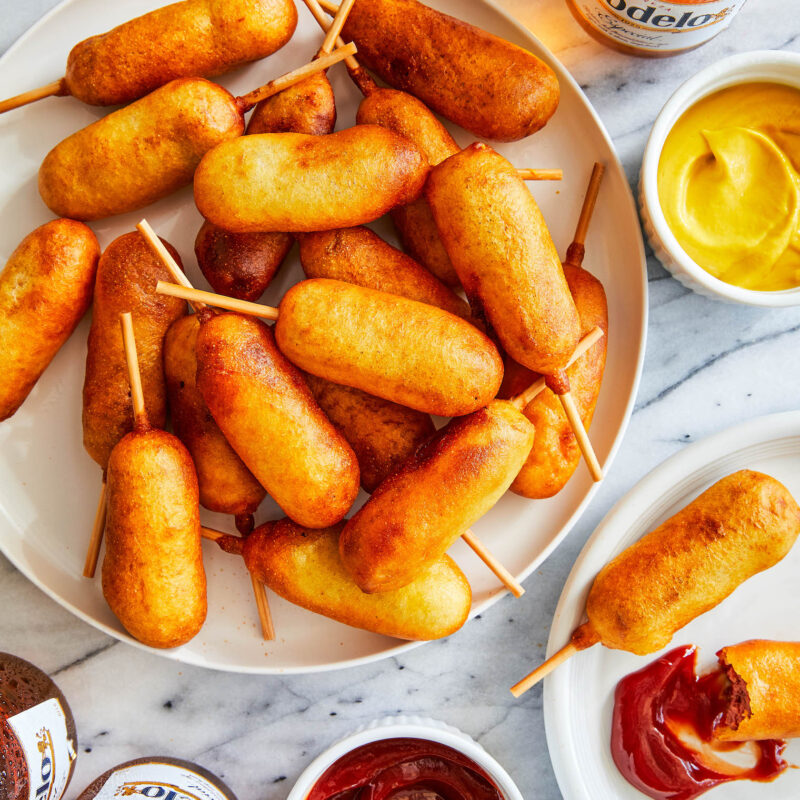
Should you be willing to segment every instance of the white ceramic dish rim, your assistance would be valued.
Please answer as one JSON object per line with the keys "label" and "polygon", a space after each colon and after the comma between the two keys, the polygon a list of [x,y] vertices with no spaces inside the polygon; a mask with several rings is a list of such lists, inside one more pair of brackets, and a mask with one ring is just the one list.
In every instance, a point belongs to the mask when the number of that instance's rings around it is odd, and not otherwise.
{"label": "white ceramic dish rim", "polygon": [[[170,650],[157,650],[141,643],[125,633],[98,620],[86,613],[41,582],[25,564],[4,548],[0,538],[0,551],[30,581],[57,603],[88,624],[114,638],[144,651],[157,654],[176,661],[226,672],[245,674],[310,674],[362,666],[385,658],[399,655],[427,643],[425,641],[403,642],[373,654],[322,665],[287,667],[256,667],[197,661],[183,653],[181,648]],[[638,258],[643,274],[641,299],[642,316],[639,334],[639,347],[631,393],[625,405],[621,423],[603,466],[606,474],[612,466],[628,427],[640,385],[645,354],[649,312],[645,251],[641,232],[637,240]],[[607,144],[615,165],[624,176],[624,171],[610,136],[604,124],[574,78],[535,34],[492,0],[482,0],[526,38],[534,39],[541,49],[545,59],[555,70],[559,80],[569,84],[579,97],[583,98],[586,110],[594,121],[600,135]],[[564,540],[599,490],[600,484],[595,482],[558,533],[532,562],[516,577],[521,582],[534,572]],[[1,70],[14,52],[64,7],[76,0],[61,0],[17,39],[0,58]],[[470,610],[469,620],[484,612],[508,593],[503,589]],[[627,182],[623,180],[625,193],[632,213],[637,214],[634,196]]]}
{"label": "white ceramic dish rim", "polygon": [[[555,611],[545,656],[549,657],[568,641],[575,621],[575,602],[584,598],[592,581],[583,575],[585,565],[594,554],[595,545],[607,535],[607,529],[620,525],[620,530],[614,540],[619,541],[636,521],[636,517],[629,519],[626,513],[639,495],[647,497],[658,487],[671,487],[699,469],[729,455],[732,451],[783,438],[791,432],[800,433],[800,411],[790,411],[761,416],[732,426],[694,443],[660,463],[628,491],[609,511],[586,543],[568,576]],[[572,741],[564,736],[558,720],[562,718],[568,692],[568,663],[545,679],[543,703],[546,738],[552,766],[562,793],[567,800],[586,796],[587,789],[575,764]],[[622,525],[616,519],[623,515]]]}
{"label": "white ceramic dish rim", "polygon": [[[758,291],[741,288],[720,280],[701,267],[685,252],[667,223],[661,207],[658,191],[658,164],[665,139],[680,116],[690,107],[706,96],[727,87],[745,82],[762,81],[785,83],[800,88],[800,53],[766,50],[760,50],[733,55],[710,65],[682,84],[671,96],[656,119],[645,147],[641,176],[641,189],[650,219],[661,243],[680,267],[707,290],[730,301],[765,307],[784,307],[800,305],[800,287],[781,291]],[[797,71],[795,82],[788,81],[785,75],[776,76],[775,70],[789,67]]]}
{"label": "white ceramic dish rim", "polygon": [[382,718],[359,728],[333,744],[312,761],[301,774],[286,800],[304,800],[326,769],[336,761],[356,748],[382,740],[394,738],[411,738],[428,740],[448,746],[464,754],[489,774],[503,793],[505,800],[523,800],[523,796],[506,771],[493,756],[471,737],[454,727],[440,721],[421,717],[403,715]]}

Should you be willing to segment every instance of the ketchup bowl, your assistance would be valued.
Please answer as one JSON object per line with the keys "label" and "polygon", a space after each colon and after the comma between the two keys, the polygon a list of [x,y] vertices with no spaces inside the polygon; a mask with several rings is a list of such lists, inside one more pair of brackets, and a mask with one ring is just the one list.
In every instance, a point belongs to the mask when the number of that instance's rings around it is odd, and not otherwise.
{"label": "ketchup bowl", "polygon": [[716,62],[689,79],[677,89],[664,106],[654,124],[645,148],[639,183],[639,206],[644,229],[655,255],[667,270],[685,286],[702,295],[727,302],[766,307],[783,307],[800,305],[800,287],[778,291],[761,291],[743,288],[718,279],[693,260],[683,248],[669,226],[661,205],[658,188],[659,162],[666,138],[679,118],[700,100],[718,91],[738,84],[759,82],[783,84],[800,90],[800,54],[780,51],[755,51],[735,55]]}
{"label": "ketchup bowl", "polygon": [[455,751],[461,758],[463,764],[470,762],[494,784],[501,800],[523,800],[523,796],[503,767],[476,742],[472,738],[455,728],[439,721],[425,718],[408,716],[385,717],[362,727],[334,744],[315,759],[300,775],[286,800],[307,800],[318,783],[331,767],[357,749],[392,740],[418,740],[423,746],[426,742],[435,748],[442,745]]}

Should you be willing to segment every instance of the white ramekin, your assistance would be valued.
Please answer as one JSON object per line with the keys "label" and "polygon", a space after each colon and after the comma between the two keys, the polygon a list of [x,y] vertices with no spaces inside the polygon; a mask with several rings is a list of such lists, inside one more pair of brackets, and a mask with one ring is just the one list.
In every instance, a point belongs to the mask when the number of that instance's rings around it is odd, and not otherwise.
{"label": "white ramekin", "polygon": [[302,773],[286,800],[305,800],[312,788],[327,768],[339,759],[356,748],[385,739],[396,738],[411,738],[422,739],[446,745],[464,754],[484,770],[494,781],[506,800],[523,800],[523,796],[504,769],[483,747],[461,731],[440,721],[414,716],[394,716],[380,719],[359,728],[330,747],[314,760]]}
{"label": "white ramekin", "polygon": [[768,307],[782,307],[800,305],[800,288],[772,292],[743,289],[719,280],[700,267],[683,249],[667,224],[659,201],[657,180],[659,160],[665,139],[679,117],[700,99],[723,88],[745,82],[776,82],[800,88],[800,53],[766,50],[739,54],[720,60],[703,70],[680,86],[666,103],[656,120],[645,148],[639,183],[639,205],[644,228],[654,253],[664,266],[683,284],[697,293],[723,301]]}

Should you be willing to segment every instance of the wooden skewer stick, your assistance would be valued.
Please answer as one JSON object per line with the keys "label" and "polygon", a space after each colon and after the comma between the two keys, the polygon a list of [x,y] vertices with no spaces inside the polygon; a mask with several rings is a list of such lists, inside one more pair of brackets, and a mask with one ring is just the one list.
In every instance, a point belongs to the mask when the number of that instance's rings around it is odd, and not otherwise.
{"label": "wooden skewer stick", "polygon": [[83,576],[87,578],[94,578],[105,528],[107,512],[107,484],[104,476],[94,522],[91,533],[90,539],[83,571]]}
{"label": "wooden skewer stick", "polygon": [[52,96],[66,96],[68,93],[65,88],[63,78],[46,85],[23,93],[0,102],[0,114],[4,113],[8,111],[37,101]]}
{"label": "wooden skewer stick", "polygon": [[589,225],[596,203],[601,181],[604,175],[605,167],[601,162],[595,162],[591,175],[590,180],[579,217],[572,243],[569,245],[564,263],[577,267],[581,267],[585,254],[585,240]]}
{"label": "wooden skewer stick", "polygon": [[572,642],[570,642],[542,664],[536,669],[512,687],[510,691],[515,697],[519,697],[526,692],[547,675],[578,652],[579,648]]}
{"label": "wooden skewer stick", "polygon": [[[546,377],[540,377],[524,391],[510,400],[521,410],[524,410],[531,401],[546,388]],[[594,328],[585,336],[581,340],[566,365],[566,368],[570,366],[589,350],[599,339],[603,337],[604,331],[599,326]]]}
{"label": "wooden skewer stick", "polygon": [[601,481],[604,475],[590,440],[571,392],[557,395],[560,401],[577,441],[578,445],[592,477],[595,482]]}
{"label": "wooden skewer stick", "polygon": [[237,98],[237,102],[243,111],[247,111],[261,101],[278,93],[303,80],[312,74],[326,69],[357,52],[356,45],[352,42],[326,55],[322,55],[311,62],[271,81],[263,86]]}
{"label": "wooden skewer stick", "polygon": [[[275,633],[267,596],[266,591],[266,587],[251,574],[250,576],[257,607],[263,638],[266,640],[271,641],[275,639]],[[217,542],[221,539],[234,534],[225,534],[220,531],[203,526],[201,529],[201,536],[206,539]]]}
{"label": "wooden skewer stick", "polygon": [[[134,420],[135,424],[146,424],[147,420],[132,323],[132,315],[127,312],[120,315],[123,339],[132,397]],[[84,566],[83,575],[88,578],[94,577],[105,528],[107,509],[107,485],[104,477]]]}
{"label": "wooden skewer stick", "polygon": [[[327,18],[324,11],[315,0],[304,0],[307,7],[323,30],[328,31],[332,24]],[[352,56],[348,56],[345,60],[345,64],[352,77],[357,73],[362,73],[366,76],[356,59]],[[338,47],[344,46],[346,44],[338,34],[335,41]],[[337,7],[336,12],[339,12]]]}
{"label": "wooden skewer stick", "polygon": [[[125,352],[132,398],[135,425],[147,425],[147,418],[137,356],[135,339],[130,312],[124,312],[120,317]],[[107,512],[107,484],[104,478],[84,566],[83,575],[88,578],[94,577],[105,528]]]}
{"label": "wooden skewer stick", "polygon": [[330,14],[334,14],[337,10],[338,6],[330,0],[318,0],[319,4],[326,12]]}
{"label": "wooden skewer stick", "polygon": [[517,169],[518,173],[523,180],[562,180],[563,176],[563,169]]}
{"label": "wooden skewer stick", "polygon": [[172,284],[159,280],[156,287],[156,292],[160,294],[182,298],[190,302],[198,302],[203,303],[227,310],[232,311],[273,321],[278,319],[279,312],[277,308],[225,296],[202,290]]}
{"label": "wooden skewer stick", "polygon": [[139,368],[135,337],[132,322],[132,315],[129,311],[120,314],[123,340],[132,398],[134,421],[136,427],[148,424]]}
{"label": "wooden skewer stick", "polygon": [[467,530],[461,535],[465,542],[495,575],[514,597],[519,598],[525,593],[525,590],[517,580],[485,546],[481,541],[471,530]]}
{"label": "wooden skewer stick", "polygon": [[321,53],[329,53],[338,41],[340,33],[354,4],[355,0],[343,0],[340,5],[332,22],[329,26],[321,48]]}
{"label": "wooden skewer stick", "polygon": [[[605,166],[597,162],[594,166],[577,224],[574,238],[567,251],[567,256],[564,263],[580,267],[585,254],[585,239],[591,217],[596,204],[597,197]],[[566,392],[556,392],[575,436],[583,457],[594,481],[602,480],[603,472],[589,438],[572,395],[568,390],[568,383]],[[561,373],[566,376],[565,370]]]}
{"label": "wooden skewer stick", "polygon": [[263,639],[272,642],[275,638],[275,632],[265,586],[250,572],[251,582],[256,603]]}

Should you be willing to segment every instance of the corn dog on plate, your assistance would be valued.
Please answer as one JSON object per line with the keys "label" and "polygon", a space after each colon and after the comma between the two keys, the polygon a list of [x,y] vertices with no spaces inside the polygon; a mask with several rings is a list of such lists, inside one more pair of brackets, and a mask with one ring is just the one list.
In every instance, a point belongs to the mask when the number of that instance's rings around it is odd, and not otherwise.
{"label": "corn dog on plate", "polygon": [[[610,743],[615,686],[621,679],[657,661],[662,655],[686,644],[698,646],[697,674],[703,674],[717,666],[716,652],[726,646],[754,639],[793,641],[798,640],[800,551],[796,546],[775,566],[745,581],[717,606],[679,630],[664,649],[642,657],[598,645],[575,655],[546,679],[544,705],[548,745],[558,782],[566,800],[591,797],[595,800],[638,800],[645,796],[624,779],[613,762]],[[598,572],[624,549],[682,509],[717,480],[743,469],[764,473],[780,481],[796,499],[800,494],[800,411],[759,417],[694,443],[658,466],[617,503],[591,537],[569,576],[557,608],[548,646],[548,655],[563,646],[583,618],[586,596]],[[736,781],[712,788],[707,797],[731,800],[787,800],[800,796],[800,770],[788,768],[774,782]],[[791,765],[800,763],[800,739],[789,739],[782,758]],[[633,603],[638,589],[631,589]]]}
{"label": "corn dog on plate", "polygon": [[[608,295],[610,331],[605,377],[590,435],[601,464],[609,468],[632,411],[644,354],[647,308],[644,250],[634,201],[608,135],[575,82],[533,35],[487,1],[429,0],[429,5],[519,44],[546,60],[557,73],[562,95],[557,113],[542,131],[518,142],[492,145],[518,167],[563,167],[564,180],[530,183],[562,258],[572,237],[592,164],[600,160],[608,167],[586,244],[585,267],[603,281]],[[81,435],[81,398],[89,321],[87,317],[63,347],[17,414],[0,427],[0,549],[26,576],[67,609],[106,633],[133,644],[103,599],[99,576],[88,581],[81,574],[101,486],[101,471],[83,449]],[[394,655],[415,644],[354,629],[296,607],[269,593],[277,639],[262,641],[249,577],[242,563],[206,541],[203,551],[208,579],[208,619],[199,634],[188,644],[162,654],[185,662],[225,670],[262,673],[309,672],[358,664]],[[6,260],[24,233],[52,218],[37,193],[37,171],[46,153],[63,138],[103,116],[108,110],[85,105],[72,98],[51,98],[0,116],[0,205],[4,223],[0,232],[0,255]],[[65,0],[22,37],[0,60],[0,96],[8,96],[62,76],[67,54],[74,43],[162,5],[162,0],[128,0],[124,4],[99,0]],[[557,547],[597,490],[583,463],[565,489],[553,499],[532,501],[509,493],[473,528],[502,563],[519,578],[527,576]],[[145,216],[157,232],[177,248],[193,286],[209,289],[195,261],[192,244],[202,223],[189,186],[144,209],[90,224],[104,248]],[[309,61],[323,40],[318,26],[302,3],[298,2],[299,24],[291,41],[275,54],[215,80],[239,95]],[[461,540],[450,551],[472,584],[472,615],[478,614],[503,595],[501,585]],[[329,71],[337,101],[339,130],[352,126],[361,97],[341,66]],[[303,277],[296,247],[261,300],[276,306],[288,288]],[[202,524],[233,533],[233,518],[201,510]],[[284,516],[268,497],[256,513],[256,523]],[[384,219],[370,226],[399,247],[392,225]],[[450,123],[446,124],[462,148],[476,140],[474,136]],[[367,498],[362,490],[356,508]]]}

